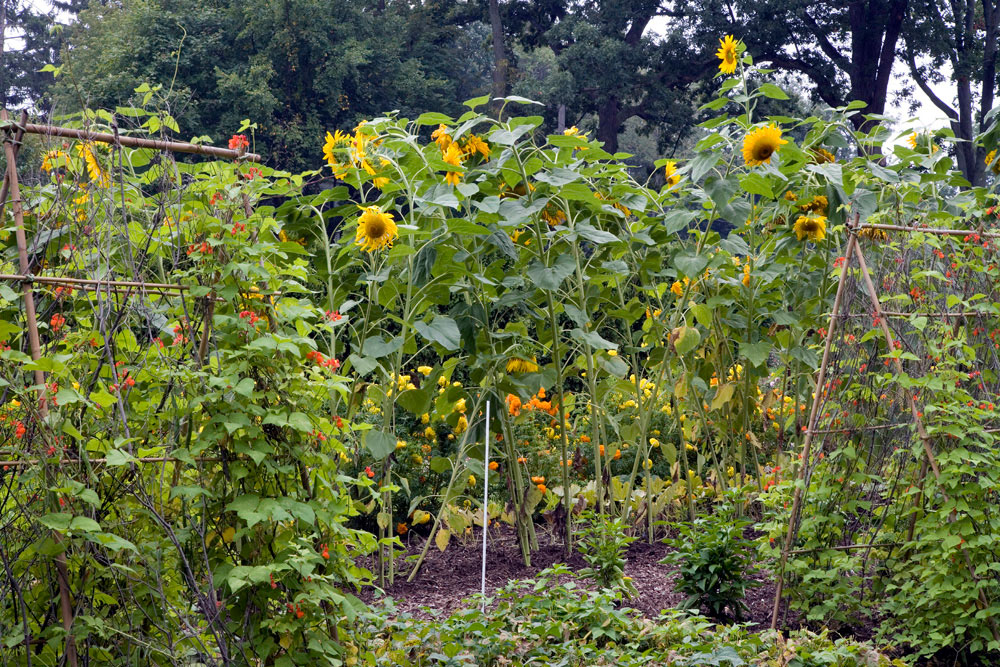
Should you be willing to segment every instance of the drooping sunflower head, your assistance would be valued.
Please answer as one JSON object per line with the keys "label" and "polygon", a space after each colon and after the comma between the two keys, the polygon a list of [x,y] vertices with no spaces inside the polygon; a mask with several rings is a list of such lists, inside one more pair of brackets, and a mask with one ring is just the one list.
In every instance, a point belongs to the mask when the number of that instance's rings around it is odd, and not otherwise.
{"label": "drooping sunflower head", "polygon": [[828,202],[827,197],[822,195],[817,195],[805,204],[800,205],[800,209],[804,212],[809,213],[815,213],[821,215],[825,215],[827,210]]}
{"label": "drooping sunflower head", "polygon": [[664,167],[664,173],[668,187],[675,187],[680,181],[681,177],[677,170],[676,161],[667,161]]}
{"label": "drooping sunflower head", "polygon": [[735,72],[737,66],[739,42],[735,40],[732,35],[726,35],[723,39],[719,39],[720,47],[715,55],[721,60],[718,66],[720,72],[724,74],[731,74]]}
{"label": "drooping sunflower head", "polygon": [[360,246],[363,251],[370,252],[386,247],[391,247],[394,240],[398,235],[398,229],[391,213],[384,212],[377,206],[360,207],[363,213],[359,216],[356,236],[356,244]]}
{"label": "drooping sunflower head", "polygon": [[517,357],[513,357],[506,363],[506,371],[509,373],[528,373],[537,372],[539,368],[537,362],[537,358],[533,357],[529,360]]}
{"label": "drooping sunflower head", "polygon": [[825,216],[814,214],[807,214],[799,216],[794,225],[794,230],[799,241],[801,241],[807,238],[811,241],[816,242],[822,241],[825,237],[827,220]]}
{"label": "drooping sunflower head", "polygon": [[755,166],[765,163],[769,164],[772,156],[780,147],[789,142],[781,138],[782,130],[773,124],[768,126],[756,128],[745,136],[742,149],[744,160],[748,166]]}
{"label": "drooping sunflower head", "polygon": [[1000,161],[997,160],[997,150],[994,149],[987,154],[985,158],[985,164],[990,167],[991,171],[996,175],[1000,175]]}
{"label": "drooping sunflower head", "polygon": [[885,230],[877,228],[866,227],[858,231],[858,236],[862,238],[869,239],[875,241],[881,241],[883,242],[888,240],[888,234]]}
{"label": "drooping sunflower head", "polygon": [[836,163],[836,158],[833,153],[821,147],[814,147],[811,151],[812,158],[811,162],[815,164],[832,163]]}

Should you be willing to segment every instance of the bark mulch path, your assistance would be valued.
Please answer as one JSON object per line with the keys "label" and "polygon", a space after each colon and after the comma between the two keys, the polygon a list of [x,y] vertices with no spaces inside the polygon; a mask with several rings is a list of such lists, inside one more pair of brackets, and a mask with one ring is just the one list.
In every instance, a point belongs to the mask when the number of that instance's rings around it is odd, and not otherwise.
{"label": "bark mulch path", "polygon": [[[460,541],[454,539],[443,553],[432,544],[418,575],[413,582],[407,582],[406,578],[424,543],[424,537],[410,533],[404,541],[408,548],[408,554],[397,561],[397,572],[394,585],[387,588],[386,594],[394,599],[399,611],[422,616],[428,613],[425,608],[447,615],[464,607],[463,600],[479,592],[481,583],[482,549],[481,532],[477,529],[475,537]],[[566,558],[560,538],[554,536],[542,526],[536,526],[540,550],[533,553],[530,567],[524,566],[514,531],[505,526],[498,530],[491,529],[487,550],[486,594],[490,595],[513,579],[532,579],[538,572],[556,563],[565,563],[572,571],[587,567],[582,558],[576,551]],[[651,545],[639,539],[628,550],[625,573],[632,578],[640,596],[627,603],[650,617],[656,617],[661,610],[675,607],[686,597],[675,590],[676,567],[659,563],[672,549],[658,541]],[[765,573],[752,576],[762,584],[748,591],[746,601],[753,630],[762,630],[769,626],[775,584]],[[379,597],[374,589],[366,589],[361,596],[367,603]]]}

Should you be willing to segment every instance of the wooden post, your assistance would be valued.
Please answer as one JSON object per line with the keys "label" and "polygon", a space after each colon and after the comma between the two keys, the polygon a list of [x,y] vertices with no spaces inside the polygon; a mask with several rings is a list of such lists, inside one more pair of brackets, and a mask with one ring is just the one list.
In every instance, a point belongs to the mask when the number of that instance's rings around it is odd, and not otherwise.
{"label": "wooden post", "polygon": [[[6,183],[11,200],[11,207],[15,221],[15,235],[21,274],[30,274],[24,225],[23,209],[17,174],[16,156],[11,136],[9,132],[4,141],[4,151],[7,162]],[[72,636],[73,610],[69,589],[68,572],[65,553],[61,552],[55,557],[63,626],[67,633],[65,647],[67,663],[70,667],[77,667],[78,663],[75,642]],[[22,286],[26,323],[32,360],[36,361],[41,357],[37,318],[31,283],[24,281]],[[33,373],[39,399],[39,414],[44,421],[47,415],[45,376],[43,371],[36,369]],[[8,121],[8,116],[6,110],[0,109],[0,121]],[[61,541],[61,536],[53,530],[53,537],[57,543]]]}
{"label": "wooden post", "polygon": [[[817,374],[815,393],[803,445],[802,458],[796,477],[798,481],[804,481],[811,450],[811,445],[820,406],[824,396],[823,386],[837,322],[840,315],[839,311],[851,259],[858,245],[856,236],[852,230],[849,239],[833,305],[821,364]],[[783,573],[791,547],[797,532],[797,518],[803,494],[800,486],[797,482],[793,494],[792,508],[785,541],[783,545],[776,585],[770,629],[776,629],[783,587]]]}

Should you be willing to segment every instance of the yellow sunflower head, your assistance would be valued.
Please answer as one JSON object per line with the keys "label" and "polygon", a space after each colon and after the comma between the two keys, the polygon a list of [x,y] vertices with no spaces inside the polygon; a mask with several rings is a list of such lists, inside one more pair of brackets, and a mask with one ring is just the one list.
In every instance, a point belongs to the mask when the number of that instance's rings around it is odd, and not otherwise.
{"label": "yellow sunflower head", "polygon": [[537,358],[533,356],[531,361],[517,357],[513,357],[507,361],[506,370],[509,373],[528,373],[537,372],[539,368],[537,364]]}
{"label": "yellow sunflower head", "polygon": [[809,213],[809,212],[816,213],[820,215],[825,215],[827,210],[828,202],[827,197],[822,195],[818,195],[813,197],[810,201],[804,204],[800,205],[800,209],[804,212]]}
{"label": "yellow sunflower head", "polygon": [[821,147],[814,147],[811,151],[812,158],[811,162],[815,164],[832,163],[836,163],[836,158],[833,153]]}
{"label": "yellow sunflower head", "polygon": [[794,230],[799,241],[801,241],[807,238],[814,242],[821,242],[825,237],[827,218],[823,215],[811,214],[799,216],[794,225]]}
{"label": "yellow sunflower head", "polygon": [[664,172],[666,180],[666,184],[670,187],[676,186],[680,181],[681,177],[677,170],[676,161],[667,161],[664,167]]}
{"label": "yellow sunflower head", "polygon": [[990,167],[991,171],[996,175],[1000,175],[1000,161],[997,160],[997,150],[994,149],[987,154],[985,158],[985,164]]}
{"label": "yellow sunflower head", "polygon": [[724,39],[719,39],[720,47],[716,54],[720,61],[719,66],[719,71],[724,74],[730,74],[734,73],[737,67],[739,42],[735,40],[732,35],[726,35]]}
{"label": "yellow sunflower head", "polygon": [[769,164],[773,154],[780,149],[781,145],[789,142],[781,138],[782,130],[773,124],[768,126],[756,128],[745,136],[742,149],[744,160],[748,166],[755,166],[765,163]]}
{"label": "yellow sunflower head", "polygon": [[356,236],[356,244],[360,246],[363,251],[370,252],[386,247],[391,247],[394,240],[398,235],[398,229],[391,213],[384,212],[377,206],[360,207],[363,213],[359,216]]}

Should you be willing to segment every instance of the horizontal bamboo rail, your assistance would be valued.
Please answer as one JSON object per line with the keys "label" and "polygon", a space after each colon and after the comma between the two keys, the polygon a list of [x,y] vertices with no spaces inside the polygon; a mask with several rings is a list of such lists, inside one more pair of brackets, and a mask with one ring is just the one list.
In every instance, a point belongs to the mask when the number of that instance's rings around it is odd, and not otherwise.
{"label": "horizontal bamboo rail", "polygon": [[83,141],[91,141],[137,148],[144,148],[210,156],[222,158],[260,163],[262,158],[259,154],[242,152],[235,150],[189,143],[158,140],[96,132],[86,130],[39,124],[25,123],[14,125],[28,133],[49,136],[54,136],[75,139]]}
{"label": "horizontal bamboo rail", "polygon": [[188,291],[189,286],[176,284],[158,283],[147,283],[131,281],[86,279],[66,277],[13,274],[0,274],[0,280],[62,285],[94,286],[98,288],[111,287],[127,287],[153,291]]}
{"label": "horizontal bamboo rail", "polygon": [[964,230],[956,229],[931,228],[913,227],[894,225],[869,223],[862,223],[855,228],[859,230],[868,229],[875,229],[893,231],[914,232],[925,233],[934,235],[955,236],[965,236],[977,234],[981,237],[994,238],[1000,238],[1000,233],[981,232],[974,229],[968,229]]}
{"label": "horizontal bamboo rail", "polygon": [[[137,462],[142,463],[187,462],[191,460],[198,462],[217,462],[223,460],[218,457],[195,457],[192,459],[181,459],[174,457],[137,457],[129,463]],[[18,459],[14,460],[0,460],[0,468],[32,466],[47,462],[43,459]],[[84,463],[84,459],[61,459],[61,460],[50,462],[54,465],[63,465]],[[90,458],[85,461],[91,464],[102,464],[107,463],[107,458]]]}

